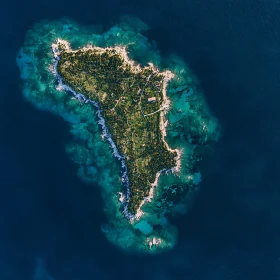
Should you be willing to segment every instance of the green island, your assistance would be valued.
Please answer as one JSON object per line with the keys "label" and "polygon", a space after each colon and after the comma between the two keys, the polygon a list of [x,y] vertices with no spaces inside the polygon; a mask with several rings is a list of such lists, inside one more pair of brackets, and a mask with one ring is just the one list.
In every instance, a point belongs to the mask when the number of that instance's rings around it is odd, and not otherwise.
{"label": "green island", "polygon": [[145,198],[149,197],[153,183],[156,181],[157,173],[163,170],[170,170],[176,166],[177,151],[170,149],[164,140],[163,132],[164,112],[168,110],[167,99],[165,92],[167,81],[172,78],[171,72],[161,72],[152,65],[141,67],[132,61],[128,59],[125,48],[118,47],[105,49],[94,47],[83,48],[76,51],[71,50],[68,43],[60,40],[54,46],[55,54],[59,56],[57,71],[63,83],[69,86],[77,93],[81,93],[88,99],[98,103],[112,139],[120,153],[124,158],[127,169],[130,196],[126,198],[129,216],[135,216],[137,212]]}
{"label": "green island", "polygon": [[[103,223],[100,228],[110,242],[130,253],[159,253],[173,248],[177,242],[178,229],[171,222],[177,214],[187,214],[198,192],[203,175],[200,170],[200,161],[219,138],[220,128],[218,122],[209,109],[198,81],[184,61],[175,55],[162,56],[156,48],[143,34],[149,28],[140,20],[133,17],[124,17],[120,23],[103,32],[100,26],[83,26],[67,18],[41,21],[28,30],[23,45],[16,58],[22,80],[23,96],[39,110],[57,115],[64,120],[69,130],[65,151],[77,168],[77,175],[91,188],[99,187],[104,206],[96,216],[104,214]],[[96,203],[96,197],[92,197],[92,204]]]}

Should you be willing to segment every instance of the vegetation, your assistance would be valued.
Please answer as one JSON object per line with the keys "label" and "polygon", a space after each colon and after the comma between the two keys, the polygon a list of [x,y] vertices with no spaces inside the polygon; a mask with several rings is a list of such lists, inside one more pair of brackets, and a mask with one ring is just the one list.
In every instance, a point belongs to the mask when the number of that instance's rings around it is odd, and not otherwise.
{"label": "vegetation", "polygon": [[57,69],[62,79],[63,83],[69,86],[77,92],[81,93],[89,99],[98,103],[102,111],[102,115],[106,121],[106,125],[121,155],[125,156],[125,160],[128,171],[129,185],[131,194],[128,203],[128,210],[131,214],[135,214],[143,199],[149,195],[151,184],[155,181],[157,172],[164,169],[169,169],[175,166],[175,154],[167,150],[165,144],[162,139],[162,134],[160,130],[160,113],[153,113],[160,109],[163,101],[163,95],[162,90],[164,74],[156,70],[151,66],[140,68],[136,71],[134,66],[127,64],[119,53],[114,48],[102,49],[92,48],[94,49],[81,49],[77,51],[61,51]]}

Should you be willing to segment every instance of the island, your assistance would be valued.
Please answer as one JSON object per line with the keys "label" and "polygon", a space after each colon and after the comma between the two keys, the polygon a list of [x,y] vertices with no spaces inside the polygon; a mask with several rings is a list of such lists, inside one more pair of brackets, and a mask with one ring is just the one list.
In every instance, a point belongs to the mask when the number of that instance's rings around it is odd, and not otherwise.
{"label": "island", "polygon": [[170,105],[170,101],[167,97],[166,92],[167,82],[175,76],[169,71],[161,72],[151,64],[145,67],[141,67],[133,61],[129,59],[125,47],[102,48],[90,46],[74,51],[67,41],[58,40],[51,45],[55,59],[55,69],[61,89],[69,89],[83,102],[92,102],[98,108],[101,122],[103,123],[103,134],[109,141],[117,157],[122,161],[123,171],[122,177],[126,188],[124,197],[121,199],[124,205],[124,214],[129,219],[139,218],[141,214],[141,207],[145,201],[150,200],[153,195],[153,189],[157,184],[160,173],[179,171],[180,163],[180,150],[173,150],[169,147],[164,138],[166,134],[165,129],[167,122],[165,117]]}
{"label": "island", "polygon": [[101,225],[101,229],[112,243],[130,252],[140,252],[157,253],[174,247],[177,239],[177,228],[169,222],[169,217],[179,213],[186,213],[199,188],[202,177],[198,165],[202,158],[206,147],[218,140],[220,128],[216,119],[210,112],[196,78],[182,60],[174,55],[163,59],[142,33],[148,27],[138,19],[130,17],[103,33],[93,26],[82,26],[68,19],[40,22],[27,32],[26,40],[17,57],[17,61],[23,82],[23,93],[26,99],[42,110],[49,111],[62,117],[68,124],[72,138],[66,146],[66,152],[77,165],[79,177],[87,184],[99,186],[104,200],[104,211],[107,217],[107,223]]}

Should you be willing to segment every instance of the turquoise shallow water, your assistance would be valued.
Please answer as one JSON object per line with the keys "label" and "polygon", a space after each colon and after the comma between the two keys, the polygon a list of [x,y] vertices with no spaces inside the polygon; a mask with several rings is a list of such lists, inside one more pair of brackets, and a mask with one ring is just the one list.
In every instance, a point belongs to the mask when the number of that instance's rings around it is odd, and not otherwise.
{"label": "turquoise shallow water", "polygon": [[[211,114],[203,97],[202,92],[198,90],[198,82],[185,63],[179,58],[174,56],[162,58],[156,50],[141,33],[147,29],[146,25],[138,19],[130,17],[102,34],[98,34],[98,28],[82,26],[67,19],[40,22],[28,31],[23,48],[19,51],[17,62],[24,82],[23,93],[27,100],[31,102],[39,109],[49,111],[60,116],[69,123],[70,132],[73,136],[71,142],[66,145],[66,151],[71,159],[77,164],[77,174],[87,183],[97,183],[100,187],[108,220],[106,224],[101,225],[102,230],[110,241],[120,247],[132,251],[149,252],[153,253],[172,248],[176,244],[177,230],[167,218],[177,212],[181,213],[187,211],[189,202],[199,187],[201,175],[196,166],[202,157],[197,153],[197,149],[217,140],[219,136],[219,127],[216,120]],[[69,41],[73,49],[91,44],[102,47],[118,45],[128,46],[129,56],[143,65],[152,62],[157,68],[170,70],[176,75],[169,83],[167,92],[172,104],[167,116],[169,122],[166,139],[172,148],[179,148],[182,152],[180,174],[162,174],[154,193],[154,197],[151,202],[146,202],[142,208],[144,213],[139,220],[129,222],[124,218],[119,200],[120,193],[125,191],[120,179],[120,162],[112,155],[112,151],[107,141],[101,138],[101,129],[98,125],[98,119],[95,108],[90,104],[82,103],[69,92],[56,90],[57,81],[53,73],[54,60],[52,54],[51,45],[58,38]]]}

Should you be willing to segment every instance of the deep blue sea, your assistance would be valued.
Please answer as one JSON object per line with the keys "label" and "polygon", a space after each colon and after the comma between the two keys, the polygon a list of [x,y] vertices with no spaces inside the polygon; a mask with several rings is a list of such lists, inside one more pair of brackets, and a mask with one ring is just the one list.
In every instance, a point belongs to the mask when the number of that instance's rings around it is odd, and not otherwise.
{"label": "deep blue sea", "polygon": [[[195,280],[280,280],[280,49],[280,0],[144,0],[98,1],[94,0],[62,1],[9,0],[1,3],[0,18],[1,39],[0,156],[0,280],[54,280],[133,279],[174,280],[178,279]],[[70,136],[67,123],[57,116],[37,110],[22,97],[20,75],[15,61],[16,53],[23,44],[25,33],[36,22],[42,19],[56,19],[64,16],[72,18],[82,24],[100,24],[106,29],[117,23],[123,14],[136,15],[149,25],[150,29],[145,35],[151,40],[155,40],[159,49],[163,55],[175,53],[182,57],[199,79],[209,106],[221,123],[223,135],[220,141],[212,147],[200,167],[204,178],[200,192],[189,214],[176,217],[174,222],[179,228],[179,240],[175,249],[157,256],[127,255],[106,240],[100,229],[100,224],[106,221],[102,208],[102,199],[97,187],[83,184],[76,174],[77,168],[65,153],[64,147]]]}

